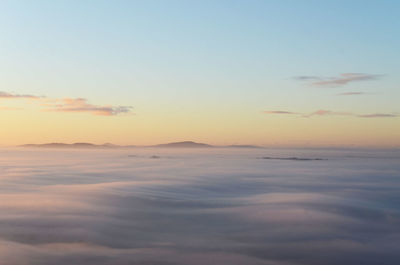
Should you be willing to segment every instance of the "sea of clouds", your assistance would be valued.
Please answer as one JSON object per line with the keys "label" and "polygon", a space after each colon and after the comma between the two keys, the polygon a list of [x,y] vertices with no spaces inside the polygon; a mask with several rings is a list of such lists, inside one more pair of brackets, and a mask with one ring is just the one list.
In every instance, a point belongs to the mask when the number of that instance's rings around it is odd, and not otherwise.
{"label": "sea of clouds", "polygon": [[[347,150],[233,149],[183,149],[175,150],[154,148],[122,150],[57,150],[20,148],[16,149],[0,149],[0,265],[114,265],[153,264],[168,265],[241,264],[308,265],[377,264],[396,265],[400,260],[400,150]],[[274,159],[292,157],[324,160],[310,160]]]}

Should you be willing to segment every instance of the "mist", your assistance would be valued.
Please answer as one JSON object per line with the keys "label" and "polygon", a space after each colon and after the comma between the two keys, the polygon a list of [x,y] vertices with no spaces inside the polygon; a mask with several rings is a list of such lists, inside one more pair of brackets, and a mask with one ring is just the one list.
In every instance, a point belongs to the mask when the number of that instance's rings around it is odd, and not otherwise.
{"label": "mist", "polygon": [[49,150],[22,148],[0,149],[0,260],[2,265],[73,265],[189,264],[269,264],[280,265],[395,264],[400,258],[400,150],[258,149],[174,149],[156,148],[120,150]]}

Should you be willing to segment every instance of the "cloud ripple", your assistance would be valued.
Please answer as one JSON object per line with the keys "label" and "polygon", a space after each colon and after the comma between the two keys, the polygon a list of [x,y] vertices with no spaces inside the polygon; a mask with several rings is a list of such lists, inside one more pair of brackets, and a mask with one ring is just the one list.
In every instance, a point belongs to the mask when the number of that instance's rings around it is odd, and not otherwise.
{"label": "cloud ripple", "polygon": [[[133,151],[103,151],[9,150],[0,150],[0,260],[6,265],[94,264],[98,265],[167,264],[275,264],[279,265],[394,264],[400,257],[397,250],[400,243],[400,199],[398,191],[400,184],[400,153],[396,151],[381,151],[255,150],[212,150],[203,152],[186,150],[172,152],[164,149],[135,149],[136,157],[129,156]],[[323,157],[329,160],[304,162],[256,159],[261,156],[298,156],[307,152],[307,157]],[[154,154],[171,159],[149,159]]]}

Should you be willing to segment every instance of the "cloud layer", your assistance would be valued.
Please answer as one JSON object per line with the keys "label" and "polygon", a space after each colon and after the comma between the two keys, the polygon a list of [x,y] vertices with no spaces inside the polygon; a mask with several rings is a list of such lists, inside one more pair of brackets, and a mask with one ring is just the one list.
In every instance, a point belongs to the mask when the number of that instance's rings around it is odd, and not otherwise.
{"label": "cloud layer", "polygon": [[284,114],[296,115],[299,117],[303,117],[324,116],[349,116],[363,118],[395,118],[400,116],[400,115],[399,115],[395,113],[384,113],[362,114],[358,114],[350,112],[340,112],[328,110],[320,109],[310,113],[293,112],[281,110],[265,111],[262,113],[274,115],[277,114],[277,115]]}
{"label": "cloud layer", "polygon": [[332,87],[343,86],[353,82],[366,81],[375,80],[381,77],[381,75],[372,74],[358,73],[343,73],[336,77],[330,77],[308,76],[300,76],[294,77],[295,80],[304,81],[310,82],[310,85],[314,86],[323,87]]}
{"label": "cloud layer", "polygon": [[33,95],[25,94],[16,94],[0,91],[0,99],[24,99],[22,98],[29,99],[39,99],[44,97],[42,97]]}
{"label": "cloud layer", "polygon": [[97,105],[89,104],[86,99],[82,98],[65,98],[61,99],[51,100],[41,105],[46,106],[46,111],[67,112],[85,112],[90,113],[95,115],[110,116],[118,115],[118,114],[130,112],[132,107],[126,106],[101,106]]}
{"label": "cloud layer", "polygon": [[295,115],[299,114],[299,113],[287,111],[273,110],[275,111],[264,111],[264,113],[269,114],[287,114],[292,115],[296,114]]}
{"label": "cloud layer", "polygon": [[343,92],[345,93],[340,93],[336,95],[346,96],[361,95],[365,95],[369,93],[361,92]]}
{"label": "cloud layer", "polygon": [[[0,91],[0,98],[9,99],[33,99],[37,101],[42,108],[43,106],[45,111],[64,112],[85,113],[89,113],[94,115],[107,116],[113,116],[121,114],[130,112],[133,108],[130,106],[123,106],[101,105],[95,105],[88,103],[88,100],[84,98],[50,98],[42,96],[26,95],[14,94]],[[16,108],[1,108],[7,110],[11,110]]]}
{"label": "cloud layer", "polygon": [[[318,265],[355,264],[394,264],[400,257],[397,250],[400,243],[400,198],[398,193],[400,171],[398,151],[378,151],[258,150],[184,150],[173,152],[163,149],[152,149],[129,151],[56,151],[23,149],[19,150],[0,150],[0,260],[6,265],[88,265],[181,264],[189,265],[212,264]],[[316,161],[293,161],[256,159],[261,156],[282,157],[296,156],[321,157],[328,160]],[[151,159],[151,155],[158,155],[161,159]]]}

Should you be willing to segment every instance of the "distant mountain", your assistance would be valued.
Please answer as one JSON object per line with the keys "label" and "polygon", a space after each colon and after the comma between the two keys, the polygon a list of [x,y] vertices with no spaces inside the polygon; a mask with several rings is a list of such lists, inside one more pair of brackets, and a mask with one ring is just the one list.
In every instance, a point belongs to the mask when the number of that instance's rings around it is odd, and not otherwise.
{"label": "distant mountain", "polygon": [[120,147],[120,146],[110,143],[106,143],[101,146],[108,147]]}
{"label": "distant mountain", "polygon": [[207,148],[214,147],[214,146],[202,143],[198,143],[191,141],[184,141],[182,142],[176,142],[164,144],[162,144],[151,146],[154,147],[173,148]]}
{"label": "distant mountain", "polygon": [[85,149],[92,148],[90,149],[99,148],[105,148],[109,149],[120,148],[135,148],[139,147],[146,148],[150,147],[167,148],[210,148],[214,147],[219,148],[260,148],[262,147],[251,145],[237,145],[219,146],[215,146],[203,143],[199,143],[191,141],[183,141],[181,142],[175,142],[163,144],[154,145],[150,146],[140,146],[128,145],[124,146],[111,144],[112,143],[107,143],[99,145],[90,143],[75,143],[71,144],[61,143],[56,143],[34,144],[30,144],[22,145],[21,147],[44,148],[87,148]]}
{"label": "distant mountain", "polygon": [[26,147],[45,148],[115,148],[120,146],[108,144],[101,145],[97,145],[90,143],[75,143],[71,144],[61,143],[47,143],[45,144],[30,144],[22,145],[22,147]]}

